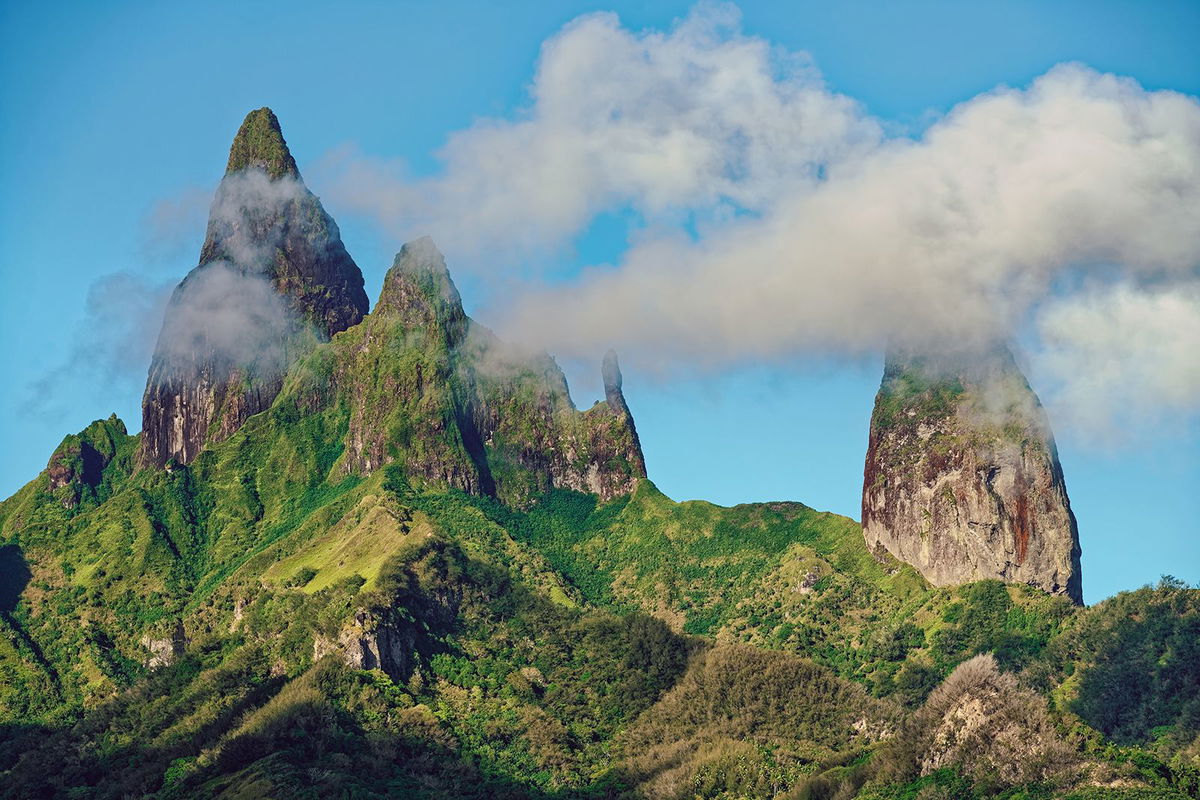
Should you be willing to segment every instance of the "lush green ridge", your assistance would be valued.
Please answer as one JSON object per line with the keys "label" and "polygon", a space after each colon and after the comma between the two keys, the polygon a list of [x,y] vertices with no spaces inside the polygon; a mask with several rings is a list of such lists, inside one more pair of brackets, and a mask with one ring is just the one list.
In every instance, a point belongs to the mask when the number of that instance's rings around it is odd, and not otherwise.
{"label": "lush green ridge", "polygon": [[[154,794],[175,797],[406,793],[434,797],[599,797],[632,792],[655,796],[829,796],[849,785],[872,797],[995,796],[951,769],[906,783],[875,775],[888,760],[888,734],[959,661],[986,651],[1045,691],[1064,723],[1086,734],[1080,750],[1127,784],[1124,789],[1079,788],[1075,797],[1196,796],[1192,647],[1200,615],[1195,591],[1166,583],[1083,611],[1034,591],[988,582],[947,590],[932,589],[902,565],[871,560],[854,522],[792,503],[720,508],[706,503],[673,503],[645,481],[634,495],[605,504],[579,492],[553,491],[526,512],[462,493],[416,490],[395,466],[364,479],[316,480],[338,457],[319,443],[340,433],[338,418],[289,421],[285,402],[185,470],[113,476],[108,500],[67,510],[37,481],[0,507],[6,538],[30,554],[34,588],[6,618],[21,633],[3,653],[6,719],[0,765],[8,796]],[[406,631],[408,677],[348,669],[335,654],[316,661],[317,642],[330,642],[363,614]],[[148,670],[139,632],[168,633],[167,618],[185,608],[191,642],[170,666]],[[1112,699],[1132,670],[1142,670],[1150,690]],[[1048,786],[1002,789],[1011,797],[1055,796]],[[72,634],[69,619],[88,619],[88,634]],[[1115,737],[1112,745],[1085,723]]]}
{"label": "lush green ridge", "polygon": [[[791,502],[724,507],[702,502],[675,503],[643,479],[632,494],[602,503],[595,495],[556,489],[520,506],[448,488],[398,460],[374,471],[344,469],[354,396],[333,390],[351,368],[345,356],[365,334],[364,326],[339,335],[295,365],[273,406],[184,468],[134,471],[135,438],[113,417],[65,439],[42,474],[0,506],[0,627],[0,797],[556,797],[1200,797],[1200,592],[1169,581],[1083,610],[1033,589],[990,581],[937,590],[900,562],[873,558],[856,522]],[[997,667],[972,689],[1015,734],[1058,759],[1001,780],[986,772],[987,756],[959,747],[951,763],[926,769],[942,746],[929,718],[972,656],[994,652]],[[409,364],[416,343],[400,337],[378,357]],[[415,401],[406,418],[428,410]]]}

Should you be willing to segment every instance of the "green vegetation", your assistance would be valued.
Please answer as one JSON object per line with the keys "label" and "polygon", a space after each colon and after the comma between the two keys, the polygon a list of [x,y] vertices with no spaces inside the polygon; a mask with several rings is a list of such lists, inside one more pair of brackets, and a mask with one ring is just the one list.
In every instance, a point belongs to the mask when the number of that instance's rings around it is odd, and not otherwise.
{"label": "green vegetation", "polygon": [[914,424],[922,422],[934,422],[954,413],[967,389],[958,377],[941,377],[934,367],[928,367],[918,361],[901,368],[897,367],[886,376],[877,396],[872,421],[873,427],[890,428],[902,424]]}
{"label": "green vegetation", "polygon": [[[857,522],[792,502],[723,506],[670,500],[646,479],[613,500],[548,486],[533,465],[562,437],[578,444],[561,466],[579,471],[603,452],[621,460],[630,429],[604,406],[579,414],[556,386],[554,364],[487,377],[431,329],[419,336],[386,313],[314,348],[294,366],[273,406],[188,465],[135,472],[136,439],[113,417],[65,439],[43,473],[0,507],[0,797],[196,797],[871,798],[1200,798],[1200,592],[1170,580],[1084,610],[1028,587],[986,582],[934,589],[907,565],[869,553]],[[479,410],[505,419],[487,442],[468,441],[456,416],[469,392],[480,391]],[[963,715],[972,703],[987,709],[983,726]],[[912,385],[936,406],[941,390]],[[957,713],[962,728],[938,727]],[[632,475],[626,460],[612,474]]]}
{"label": "green vegetation", "polygon": [[265,169],[270,177],[277,178],[287,175],[298,176],[298,168],[283,138],[278,120],[271,109],[264,107],[251,112],[247,115],[232,144],[227,169],[227,175],[253,165]]}
{"label": "green vegetation", "polygon": [[[1034,590],[992,581],[936,590],[905,565],[871,557],[855,522],[792,502],[723,507],[701,502],[675,503],[644,480],[633,494],[603,504],[593,495],[555,489],[523,509],[486,497],[428,486],[398,463],[357,478],[339,470],[351,411],[338,403],[308,402],[330,375],[320,348],[293,374],[275,406],[187,467],[132,473],[135,442],[115,419],[92,425],[57,451],[76,454],[85,442],[103,456],[100,473],[56,455],[84,485],[72,506],[45,473],[0,506],[4,574],[21,584],[0,616],[0,797],[256,797],[260,796],[583,797],[1093,797],[1197,797],[1197,592],[1170,581],[1083,610]],[[931,773],[922,765],[944,745],[929,721],[955,706],[947,676],[980,653],[993,653],[995,668],[983,680],[993,720],[1045,744],[1039,768],[996,780],[995,735],[965,741]]]}

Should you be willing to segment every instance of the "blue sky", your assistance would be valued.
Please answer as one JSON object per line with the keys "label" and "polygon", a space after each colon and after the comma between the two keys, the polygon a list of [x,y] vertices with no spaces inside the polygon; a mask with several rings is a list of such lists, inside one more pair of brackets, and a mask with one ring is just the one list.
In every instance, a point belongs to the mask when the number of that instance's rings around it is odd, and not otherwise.
{"label": "blue sky", "polygon": [[[8,495],[38,472],[61,437],[114,410],[136,431],[145,365],[131,343],[118,341],[128,358],[98,357],[112,342],[109,330],[140,311],[145,288],[169,286],[193,266],[204,229],[192,226],[196,205],[221,175],[230,139],[247,110],[270,104],[313,191],[324,198],[374,297],[399,242],[339,189],[321,183],[331,153],[353,151],[407,163],[410,176],[438,176],[446,138],[484,118],[515,119],[527,105],[541,46],[582,13],[614,10],[627,31],[667,30],[691,8],[688,3],[211,3],[193,7],[153,3],[7,3],[0,8],[0,239],[6,244],[0,266],[0,326],[7,379],[0,386],[0,494]],[[915,135],[955,105],[1002,84],[1021,87],[1060,62],[1080,61],[1097,70],[1130,76],[1146,88],[1200,94],[1200,5],[1190,2],[970,3],[743,3],[739,30],[787,51],[809,53],[831,91],[856,99],[888,132]],[[881,368],[880,357],[857,351],[849,356],[739,362],[721,370],[664,377],[626,367],[626,393],[642,435],[651,477],[672,497],[724,503],[790,498],[857,518],[867,423]],[[1085,597],[1089,603],[1169,574],[1200,582],[1200,434],[1194,413],[1184,413],[1115,444],[1059,429],[1059,448],[1082,537]],[[639,223],[635,211],[619,206],[537,259],[549,274],[568,281],[586,264],[619,261]],[[457,269],[452,246],[443,241],[468,308],[484,314],[495,305],[496,279],[480,267]],[[587,406],[600,393],[597,350],[593,370],[584,358],[565,360],[577,404]],[[132,275],[127,296],[105,275]],[[89,291],[103,309],[87,314]]]}

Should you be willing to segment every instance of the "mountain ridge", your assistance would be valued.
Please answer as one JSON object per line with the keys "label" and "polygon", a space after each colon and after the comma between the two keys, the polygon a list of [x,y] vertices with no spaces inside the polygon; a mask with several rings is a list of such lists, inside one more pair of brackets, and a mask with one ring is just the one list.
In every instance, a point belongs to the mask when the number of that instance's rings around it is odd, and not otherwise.
{"label": "mountain ridge", "polygon": [[[115,414],[64,438],[42,472],[0,505],[0,797],[254,798],[258,797],[597,798],[1030,798],[1194,800],[1200,793],[1200,591],[1171,580],[1085,608],[1014,574],[941,586],[870,540],[871,525],[792,502],[719,505],[671,500],[650,481],[614,351],[600,361],[606,399],[580,411],[553,357],[510,346],[466,315],[442,254],[428,237],[409,242],[398,253],[372,310],[327,336],[332,317],[293,313],[306,299],[255,274],[262,239],[226,235],[232,220],[274,220],[275,189],[295,168],[273,115],[260,108],[230,150],[230,191],[264,206],[219,219],[214,240],[242,260],[211,271],[261,305],[254,317],[288,347],[269,362],[197,359],[205,407],[186,458],[143,460],[156,428],[132,436]],[[970,405],[937,380],[901,397],[883,390],[910,371],[898,363],[886,374],[873,418],[871,455],[910,491],[937,483],[943,472],[907,468],[938,454],[926,439],[902,452],[875,436],[930,405],[946,419]],[[1021,430],[1039,453],[1054,448],[1047,430]],[[986,452],[994,430],[967,426]],[[1016,540],[999,525],[1000,553]],[[262,169],[245,188],[238,176]]]}

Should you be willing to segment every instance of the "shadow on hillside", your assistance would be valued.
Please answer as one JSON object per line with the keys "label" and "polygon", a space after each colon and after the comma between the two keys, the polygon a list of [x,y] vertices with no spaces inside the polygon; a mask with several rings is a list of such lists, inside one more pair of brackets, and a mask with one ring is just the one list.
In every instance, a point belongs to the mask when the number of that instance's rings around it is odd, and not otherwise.
{"label": "shadow on hillside", "polygon": [[10,613],[15,609],[21,595],[31,578],[31,573],[20,548],[16,545],[8,545],[0,548],[0,613]]}
{"label": "shadow on hillside", "polygon": [[171,767],[194,762],[197,749],[175,750],[132,744],[107,752],[77,730],[19,723],[0,723],[0,794],[0,800],[29,800],[33,798],[87,797],[102,800],[154,796],[170,800],[196,800],[230,795],[239,797],[290,796],[349,797],[393,797],[474,800],[599,800],[618,797],[619,790],[602,787],[549,793],[493,771],[486,762],[476,763],[456,750],[428,740],[392,734],[367,736],[327,718],[250,745],[256,752],[246,761],[228,752],[230,743],[237,749],[237,739],[226,742],[213,765],[187,778]]}

